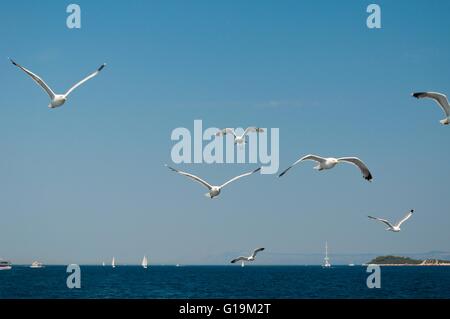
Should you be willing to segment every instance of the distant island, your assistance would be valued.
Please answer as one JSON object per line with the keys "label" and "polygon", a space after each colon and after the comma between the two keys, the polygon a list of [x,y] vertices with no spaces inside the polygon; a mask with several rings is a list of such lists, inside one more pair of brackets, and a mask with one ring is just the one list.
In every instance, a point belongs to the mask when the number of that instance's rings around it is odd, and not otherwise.
{"label": "distant island", "polygon": [[379,256],[367,263],[369,265],[392,266],[450,266],[450,261],[445,260],[431,259],[420,260],[414,259],[408,257],[394,256],[390,255],[388,256]]}

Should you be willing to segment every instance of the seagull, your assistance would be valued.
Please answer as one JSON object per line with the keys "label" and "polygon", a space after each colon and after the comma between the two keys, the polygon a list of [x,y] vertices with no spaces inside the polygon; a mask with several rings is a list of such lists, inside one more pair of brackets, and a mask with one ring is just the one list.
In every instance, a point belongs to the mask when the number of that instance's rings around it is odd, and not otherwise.
{"label": "seagull", "polygon": [[368,216],[371,219],[377,220],[387,225],[388,227],[386,230],[394,232],[400,232],[401,230],[400,226],[413,215],[414,211],[415,210],[411,210],[403,219],[396,224],[392,224],[392,223],[384,219],[381,219],[376,217]]}
{"label": "seagull", "polygon": [[241,145],[246,144],[246,135],[249,133],[255,132],[257,133],[264,132],[264,129],[256,127],[248,127],[241,136],[237,135],[236,136],[235,130],[232,128],[227,128],[223,129],[216,133],[216,136],[223,136],[227,134],[232,134],[234,138],[234,144],[238,144]]}
{"label": "seagull", "polygon": [[258,252],[265,250],[265,248],[258,248],[253,251],[252,255],[247,257],[243,256],[238,257],[232,260],[231,263],[233,264],[239,261],[241,261],[241,266],[244,267],[244,263],[254,261],[256,256]]}
{"label": "seagull", "polygon": [[357,166],[361,171],[365,180],[371,181],[373,177],[372,176],[368,168],[359,158],[355,157],[330,158],[325,158],[318,156],[309,154],[301,158],[295,162],[280,174],[279,177],[282,177],[289,170],[294,166],[302,161],[307,160],[312,160],[318,162],[318,165],[313,168],[319,171],[327,169],[330,169],[334,167],[339,163],[344,162],[353,164]]}
{"label": "seagull", "polygon": [[202,179],[192,174],[181,171],[173,168],[167,165],[164,165],[167,167],[171,170],[187,177],[193,179],[193,180],[198,182],[208,188],[209,192],[204,195],[212,199],[220,194],[222,188],[234,181],[235,181],[243,177],[248,176],[257,172],[262,168],[258,168],[252,171],[235,177],[223,184],[219,186],[215,186],[210,184]]}
{"label": "seagull", "polygon": [[19,68],[27,74],[39,85],[45,90],[50,97],[51,101],[48,107],[51,108],[55,108],[63,105],[66,101],[69,94],[82,84],[96,76],[107,64],[102,64],[97,70],[70,88],[66,93],[62,94],[55,94],[51,88],[37,75],[33,73],[27,69],[16,63],[14,60],[10,59],[13,65],[17,66]]}
{"label": "seagull", "polygon": [[442,120],[440,120],[440,123],[444,125],[449,125],[450,123],[450,106],[446,95],[440,93],[432,92],[420,92],[416,93],[413,93],[412,96],[418,99],[425,98],[429,98],[434,100],[443,110],[446,116],[446,118]]}

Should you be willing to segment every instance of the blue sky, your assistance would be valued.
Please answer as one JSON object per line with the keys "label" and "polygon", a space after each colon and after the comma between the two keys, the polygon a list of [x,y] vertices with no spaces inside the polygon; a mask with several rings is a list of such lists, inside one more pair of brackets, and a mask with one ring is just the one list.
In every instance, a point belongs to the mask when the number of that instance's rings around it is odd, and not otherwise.
{"label": "blue sky", "polygon": [[[135,263],[148,254],[151,263],[227,263],[229,255],[245,253],[257,246],[266,246],[267,253],[260,263],[278,263],[270,253],[321,253],[326,239],[333,253],[387,253],[450,250],[448,195],[449,128],[439,124],[443,112],[430,101],[417,101],[409,96],[413,91],[432,90],[450,94],[450,37],[449,1],[376,1],[382,8],[382,30],[369,30],[366,26],[366,6],[372,2],[360,1],[213,1],[77,1],[82,10],[82,30],[69,30],[65,24],[67,3],[19,1],[3,3],[0,13],[0,80],[2,84],[0,94],[0,256],[22,264],[37,259],[47,263],[97,263],[115,256],[120,263]],[[193,129],[194,119],[202,119],[204,127],[245,127],[251,125],[280,129],[280,164],[282,169],[304,154],[313,153],[325,156],[359,156],[371,167],[374,183],[366,183],[351,165],[318,174],[309,163],[298,166],[282,179],[271,176],[253,176],[226,189],[218,200],[206,200],[202,187],[167,170],[163,163],[171,163],[171,131],[179,126]],[[100,75],[73,93],[63,108],[48,110],[48,96],[29,78],[9,63],[8,56],[42,76],[56,91],[63,91],[104,62],[108,64]],[[194,164],[179,166],[217,183],[256,166],[248,164]],[[383,226],[367,220],[368,213],[396,220],[413,207],[417,213],[399,234],[384,232]]]}

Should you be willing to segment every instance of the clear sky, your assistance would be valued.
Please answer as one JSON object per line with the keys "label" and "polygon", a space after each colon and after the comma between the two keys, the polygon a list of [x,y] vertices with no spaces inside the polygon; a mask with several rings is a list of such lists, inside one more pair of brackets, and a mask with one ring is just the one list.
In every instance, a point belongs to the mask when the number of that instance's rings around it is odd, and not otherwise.
{"label": "clear sky", "polygon": [[[0,20],[0,256],[16,263],[28,263],[36,259],[46,263],[97,263],[115,256],[119,263],[137,263],[145,253],[152,263],[227,263],[230,255],[245,253],[260,245],[267,248],[267,254],[260,257],[260,263],[278,263],[274,253],[321,253],[326,239],[333,253],[387,253],[450,250],[449,182],[450,128],[439,124],[443,112],[431,101],[418,101],[409,96],[413,91],[432,90],[450,94],[450,1],[376,1],[382,8],[382,30],[369,30],[366,26],[368,1],[204,1],[76,1],[82,8],[82,27],[79,31],[66,28],[66,1],[27,1],[1,2]],[[249,125],[280,129],[280,169],[309,152],[325,156],[359,156],[371,167],[374,183],[364,181],[355,167],[343,166],[321,173],[312,170],[313,163],[300,164],[281,180],[274,175],[254,175],[225,189],[217,201],[204,198],[204,188],[164,168],[164,163],[171,163],[171,131],[179,126],[193,129],[194,119],[202,119],[205,127],[245,127]],[[48,97],[33,81],[8,62],[8,56],[42,76],[56,91],[62,92],[106,61],[108,65],[100,75],[74,92],[63,108],[48,110]],[[255,168],[255,164],[188,164],[177,166],[218,184],[234,175]],[[417,212],[400,233],[391,233],[365,216],[369,214],[396,220],[413,207]]]}

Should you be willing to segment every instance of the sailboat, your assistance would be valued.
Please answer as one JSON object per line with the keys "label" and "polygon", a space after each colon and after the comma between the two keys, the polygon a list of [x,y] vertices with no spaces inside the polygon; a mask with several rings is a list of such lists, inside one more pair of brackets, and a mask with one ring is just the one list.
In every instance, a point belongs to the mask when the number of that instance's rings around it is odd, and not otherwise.
{"label": "sailboat", "polygon": [[7,261],[0,259],[0,271],[3,270],[11,270],[12,268],[11,263],[8,261]]}
{"label": "sailboat", "polygon": [[37,261],[35,261],[31,264],[30,268],[42,268],[44,267],[43,264]]}
{"label": "sailboat", "polygon": [[102,265],[103,266],[105,266],[105,262],[103,260]]}
{"label": "sailboat", "polygon": [[144,269],[146,269],[148,266],[148,261],[146,256],[144,256],[141,264]]}
{"label": "sailboat", "polygon": [[325,250],[326,248],[325,254],[324,263],[323,267],[326,268],[330,268],[331,266],[330,262],[328,261],[330,260],[328,256],[328,245],[326,241]]}
{"label": "sailboat", "polygon": [[115,258],[113,257],[111,267],[112,265],[112,269],[113,268],[117,267],[115,265]]}

